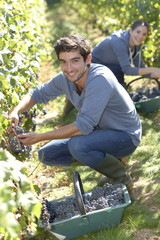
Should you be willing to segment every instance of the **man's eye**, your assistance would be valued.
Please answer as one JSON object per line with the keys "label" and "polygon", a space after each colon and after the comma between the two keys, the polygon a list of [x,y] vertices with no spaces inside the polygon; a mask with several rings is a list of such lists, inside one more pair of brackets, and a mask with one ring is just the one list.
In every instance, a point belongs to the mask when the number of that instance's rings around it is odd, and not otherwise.
{"label": "man's eye", "polygon": [[78,62],[78,59],[74,59],[72,62],[74,63]]}

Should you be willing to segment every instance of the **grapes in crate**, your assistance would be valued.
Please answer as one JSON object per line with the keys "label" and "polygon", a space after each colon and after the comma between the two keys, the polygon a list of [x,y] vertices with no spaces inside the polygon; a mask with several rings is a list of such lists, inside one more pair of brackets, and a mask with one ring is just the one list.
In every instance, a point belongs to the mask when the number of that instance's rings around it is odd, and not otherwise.
{"label": "grapes in crate", "polygon": [[[85,208],[86,213],[87,213],[102,209],[112,207],[123,204],[125,202],[124,198],[124,194],[123,185],[121,184],[113,184],[107,183],[102,187],[94,187],[90,192],[83,195],[84,206]],[[71,197],[65,198],[61,200],[50,202],[46,199],[43,199],[42,206],[43,204],[43,209],[46,211],[42,211],[41,216],[41,221],[43,225],[47,225],[47,226],[51,223],[56,223],[56,222],[65,220],[71,218],[75,216],[80,215],[80,212],[78,204],[76,197],[72,196]]]}
{"label": "grapes in crate", "polygon": [[160,94],[159,90],[155,87],[153,88],[149,88],[145,90],[142,90],[135,92],[129,94],[131,98],[133,101],[134,102],[136,103],[141,102],[143,101],[152,99],[160,96]]}

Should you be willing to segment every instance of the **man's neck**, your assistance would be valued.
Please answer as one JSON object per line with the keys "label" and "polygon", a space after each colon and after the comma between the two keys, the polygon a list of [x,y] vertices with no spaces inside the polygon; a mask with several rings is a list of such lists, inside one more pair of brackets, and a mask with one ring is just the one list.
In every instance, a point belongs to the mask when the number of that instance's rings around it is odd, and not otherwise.
{"label": "man's neck", "polygon": [[80,79],[78,79],[80,80],[76,82],[77,92],[80,96],[82,92],[85,85],[86,80],[88,76],[88,72],[89,70],[88,67],[82,78]]}

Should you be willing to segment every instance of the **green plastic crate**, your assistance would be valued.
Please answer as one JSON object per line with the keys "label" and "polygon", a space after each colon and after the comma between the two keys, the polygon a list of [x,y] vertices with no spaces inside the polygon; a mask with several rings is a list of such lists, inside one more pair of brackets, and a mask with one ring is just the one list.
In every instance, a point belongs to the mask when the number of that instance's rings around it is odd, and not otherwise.
{"label": "green plastic crate", "polygon": [[[83,207],[79,205],[80,209],[81,215],[78,215],[66,220],[60,221],[55,223],[51,223],[51,230],[50,230],[58,239],[62,239],[69,240],[83,235],[89,233],[103,229],[107,229],[114,226],[117,226],[121,221],[125,207],[129,205],[131,202],[127,189],[125,185],[123,185],[124,197],[124,203],[116,206],[114,207],[106,208],[87,213],[85,214],[83,211]],[[77,197],[77,191],[79,195],[77,200],[81,203],[81,199],[82,195],[80,194],[80,187],[82,192],[83,192],[81,183],[78,182],[73,185],[79,184],[78,189],[74,189],[76,194],[65,198],[63,198],[56,200],[51,201],[51,203],[56,203],[54,202],[60,201],[60,202],[66,199],[67,198],[73,197]],[[85,192],[87,193],[83,193],[84,195],[89,194],[91,193],[89,192]],[[44,227],[41,225],[39,225],[39,227]],[[74,173],[77,174],[77,172]]]}
{"label": "green plastic crate", "polygon": [[142,112],[149,113],[151,113],[157,111],[160,107],[160,96],[158,96],[152,99],[146,100],[140,102],[136,102],[135,105],[137,109],[138,110]]}
{"label": "green plastic crate", "polygon": [[[157,96],[154,98],[149,99],[140,101],[141,102],[134,102],[136,109],[140,111],[141,112],[147,113],[151,113],[157,111],[160,107],[160,83],[158,79],[154,78],[150,78],[149,80],[148,78],[149,84],[152,80],[157,86],[157,91],[159,92],[159,96]],[[139,77],[135,79],[131,81],[130,81],[126,87],[127,90],[131,84],[132,84],[140,80],[142,80],[146,78],[144,77]],[[138,90],[137,92],[139,92]]]}

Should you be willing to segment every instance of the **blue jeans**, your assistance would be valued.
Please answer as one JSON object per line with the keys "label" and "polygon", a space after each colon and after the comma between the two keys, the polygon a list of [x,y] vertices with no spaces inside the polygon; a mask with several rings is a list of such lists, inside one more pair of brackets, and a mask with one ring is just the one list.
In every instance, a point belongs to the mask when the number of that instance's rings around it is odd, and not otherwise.
{"label": "blue jeans", "polygon": [[121,158],[129,155],[135,151],[136,147],[132,142],[130,136],[126,133],[122,131],[110,130],[96,130],[88,135],[78,136],[70,138],[57,140],[53,140],[47,144],[42,147],[38,152],[40,161],[49,166],[69,166],[72,162],[72,158],[73,158],[82,163],[93,168],[99,165],[100,162],[105,158],[105,154],[107,153],[117,158]]}

